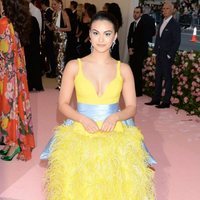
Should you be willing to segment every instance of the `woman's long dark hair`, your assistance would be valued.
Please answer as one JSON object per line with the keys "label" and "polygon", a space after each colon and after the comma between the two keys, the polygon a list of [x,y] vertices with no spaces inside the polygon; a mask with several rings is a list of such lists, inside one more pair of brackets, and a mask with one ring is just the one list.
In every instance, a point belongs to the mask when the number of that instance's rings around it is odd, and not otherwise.
{"label": "woman's long dark hair", "polygon": [[119,32],[118,31],[119,28],[117,19],[110,13],[105,11],[100,11],[98,12],[92,17],[90,25],[94,22],[98,20],[105,20],[111,22],[113,25],[115,32]]}
{"label": "woman's long dark hair", "polygon": [[22,45],[23,46],[29,42],[29,36],[31,28],[31,16],[29,10],[29,4],[27,0],[2,0],[3,7],[5,15],[10,21],[13,25],[15,31],[18,33],[20,41]]}

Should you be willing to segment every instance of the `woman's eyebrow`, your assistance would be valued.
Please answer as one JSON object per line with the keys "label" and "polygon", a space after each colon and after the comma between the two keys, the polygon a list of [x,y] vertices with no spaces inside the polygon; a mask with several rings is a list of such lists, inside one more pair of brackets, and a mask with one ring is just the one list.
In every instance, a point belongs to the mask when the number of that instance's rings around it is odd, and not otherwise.
{"label": "woman's eyebrow", "polygon": [[94,31],[99,32],[99,31],[95,29],[91,29],[91,31]]}
{"label": "woman's eyebrow", "polygon": [[112,33],[114,31],[110,30],[105,31],[103,32],[108,32]]}
{"label": "woman's eyebrow", "polygon": [[[95,28],[91,29],[91,31],[93,31],[100,32],[96,29]],[[108,30],[104,31],[104,33],[107,32],[112,32],[110,33],[114,32],[111,30]]]}

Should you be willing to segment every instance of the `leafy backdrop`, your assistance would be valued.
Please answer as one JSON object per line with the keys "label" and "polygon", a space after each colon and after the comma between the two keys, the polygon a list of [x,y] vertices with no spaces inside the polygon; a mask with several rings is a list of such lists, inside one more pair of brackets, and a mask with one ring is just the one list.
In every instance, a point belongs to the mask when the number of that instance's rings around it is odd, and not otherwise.
{"label": "leafy backdrop", "polygon": [[[195,52],[191,51],[189,52],[183,51],[179,51],[176,56],[174,65],[172,66],[173,82],[173,91],[171,101],[172,105],[176,106],[179,109],[183,109],[192,115],[196,115],[200,117],[200,52]],[[155,66],[152,61],[151,52],[152,52],[150,49],[150,56],[146,59],[143,71],[144,87],[144,91],[147,95],[152,96],[154,91],[155,83]],[[163,93],[164,95],[164,90]]]}

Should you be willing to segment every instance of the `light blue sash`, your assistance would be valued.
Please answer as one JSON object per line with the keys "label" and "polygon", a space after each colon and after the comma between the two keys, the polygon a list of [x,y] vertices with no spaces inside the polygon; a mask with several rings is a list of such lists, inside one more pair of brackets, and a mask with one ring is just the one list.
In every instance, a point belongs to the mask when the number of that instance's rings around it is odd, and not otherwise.
{"label": "light blue sash", "polygon": [[[106,105],[96,105],[88,104],[78,103],[77,107],[77,111],[82,114],[95,121],[103,121],[109,116],[112,114],[117,112],[120,111],[118,103]],[[128,119],[123,121],[122,121],[125,125],[130,126],[135,126],[134,121],[132,119]],[[68,119],[64,121],[65,126],[66,125],[70,125],[74,122],[73,121]]]}
{"label": "light blue sash", "polygon": [[[112,114],[117,112],[120,111],[118,103],[106,105],[94,105],[88,104],[78,103],[77,107],[77,111],[82,114],[95,121],[103,121],[109,116]],[[49,159],[48,158],[51,151],[52,144],[53,144],[55,139],[56,138],[52,137],[45,148],[40,157],[41,160]],[[156,162],[154,158],[152,157],[145,144],[143,142],[142,145],[145,150],[149,155],[148,164],[155,164]],[[132,119],[128,119],[121,122],[127,126],[135,126],[134,122]],[[73,120],[68,119],[64,121],[64,125],[69,126],[72,124],[73,124]]]}

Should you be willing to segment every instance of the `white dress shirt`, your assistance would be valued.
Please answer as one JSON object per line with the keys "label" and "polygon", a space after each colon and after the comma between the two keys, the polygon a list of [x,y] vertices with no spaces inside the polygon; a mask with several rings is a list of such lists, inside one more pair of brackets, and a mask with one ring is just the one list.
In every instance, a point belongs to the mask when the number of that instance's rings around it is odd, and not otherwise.
{"label": "white dress shirt", "polygon": [[141,19],[141,17],[137,20],[135,20],[135,28],[136,28],[138,24]]}
{"label": "white dress shirt", "polygon": [[37,20],[39,25],[40,31],[41,33],[42,27],[42,17],[40,9],[39,9],[31,3],[29,3],[29,9],[32,16],[34,16]]}
{"label": "white dress shirt", "polygon": [[58,14],[56,22],[56,27],[60,28],[61,24],[60,25],[61,19],[61,10],[57,12],[57,16]]}
{"label": "white dress shirt", "polygon": [[160,28],[160,33],[159,31],[160,38],[162,35],[162,33],[164,29],[172,17],[171,15],[170,17],[169,17],[166,19],[164,19],[162,24]]}

